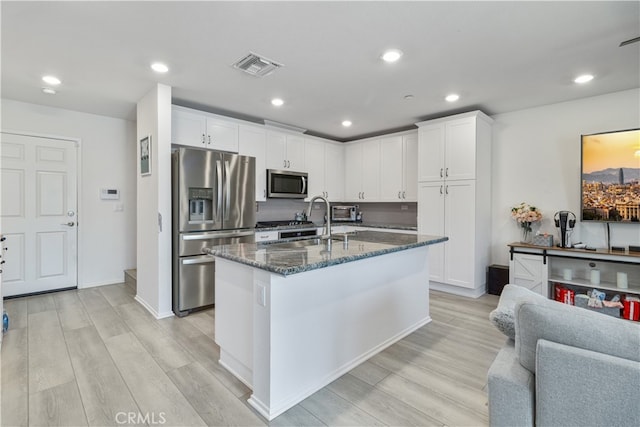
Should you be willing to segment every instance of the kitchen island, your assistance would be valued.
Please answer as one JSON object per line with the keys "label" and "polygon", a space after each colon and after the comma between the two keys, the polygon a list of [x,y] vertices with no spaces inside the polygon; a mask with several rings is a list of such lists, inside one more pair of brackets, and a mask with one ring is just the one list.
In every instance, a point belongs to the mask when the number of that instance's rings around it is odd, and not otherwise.
{"label": "kitchen island", "polygon": [[267,419],[272,419],[390,345],[424,325],[430,322],[429,305],[428,249],[430,245],[446,241],[446,237],[362,231],[333,240],[311,239],[269,243],[228,245],[209,248],[208,253],[216,257],[215,324],[215,339],[220,348],[220,364],[251,388],[252,394],[248,402]]}

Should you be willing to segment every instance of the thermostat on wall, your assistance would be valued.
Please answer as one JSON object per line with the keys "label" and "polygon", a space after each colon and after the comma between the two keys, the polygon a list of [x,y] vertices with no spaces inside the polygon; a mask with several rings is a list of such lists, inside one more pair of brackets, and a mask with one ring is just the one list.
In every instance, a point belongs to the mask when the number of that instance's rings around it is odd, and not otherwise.
{"label": "thermostat on wall", "polygon": [[119,200],[120,196],[120,194],[119,189],[109,188],[102,188],[100,192],[100,196],[102,200]]}

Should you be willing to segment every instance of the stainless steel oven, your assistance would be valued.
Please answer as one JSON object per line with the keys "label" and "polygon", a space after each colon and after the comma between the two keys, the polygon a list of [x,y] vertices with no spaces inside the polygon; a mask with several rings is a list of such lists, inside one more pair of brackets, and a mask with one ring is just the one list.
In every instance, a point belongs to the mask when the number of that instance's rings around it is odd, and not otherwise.
{"label": "stainless steel oven", "polygon": [[299,172],[269,169],[267,172],[267,196],[270,198],[290,198],[303,199],[307,197],[308,193],[308,174],[304,172]]}

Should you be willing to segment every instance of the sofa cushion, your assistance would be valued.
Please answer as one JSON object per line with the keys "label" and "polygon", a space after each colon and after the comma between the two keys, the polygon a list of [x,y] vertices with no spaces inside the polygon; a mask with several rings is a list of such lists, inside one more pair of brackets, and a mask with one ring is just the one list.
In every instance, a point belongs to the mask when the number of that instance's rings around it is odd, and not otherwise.
{"label": "sofa cushion", "polygon": [[528,289],[517,285],[507,284],[503,289],[497,307],[490,314],[489,318],[496,328],[512,340],[515,339],[514,311],[517,300],[547,300],[543,296]]}
{"label": "sofa cushion", "polygon": [[550,341],[635,361],[640,361],[640,324],[603,315],[576,307],[546,299],[542,301],[517,301],[515,309],[515,346],[520,364],[535,374],[536,347],[539,339],[544,339]]}

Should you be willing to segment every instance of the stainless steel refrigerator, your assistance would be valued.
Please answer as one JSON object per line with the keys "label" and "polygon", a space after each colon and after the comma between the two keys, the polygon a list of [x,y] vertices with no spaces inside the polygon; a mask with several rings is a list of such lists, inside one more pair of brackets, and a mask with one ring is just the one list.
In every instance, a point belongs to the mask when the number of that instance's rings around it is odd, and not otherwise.
{"label": "stainless steel refrigerator", "polygon": [[213,257],[203,254],[202,249],[210,246],[247,242],[253,242],[255,238],[255,158],[222,152],[187,148],[179,148],[172,153],[172,179],[173,271],[173,310],[176,315],[183,316],[196,309],[213,305],[215,296],[215,265]]}

